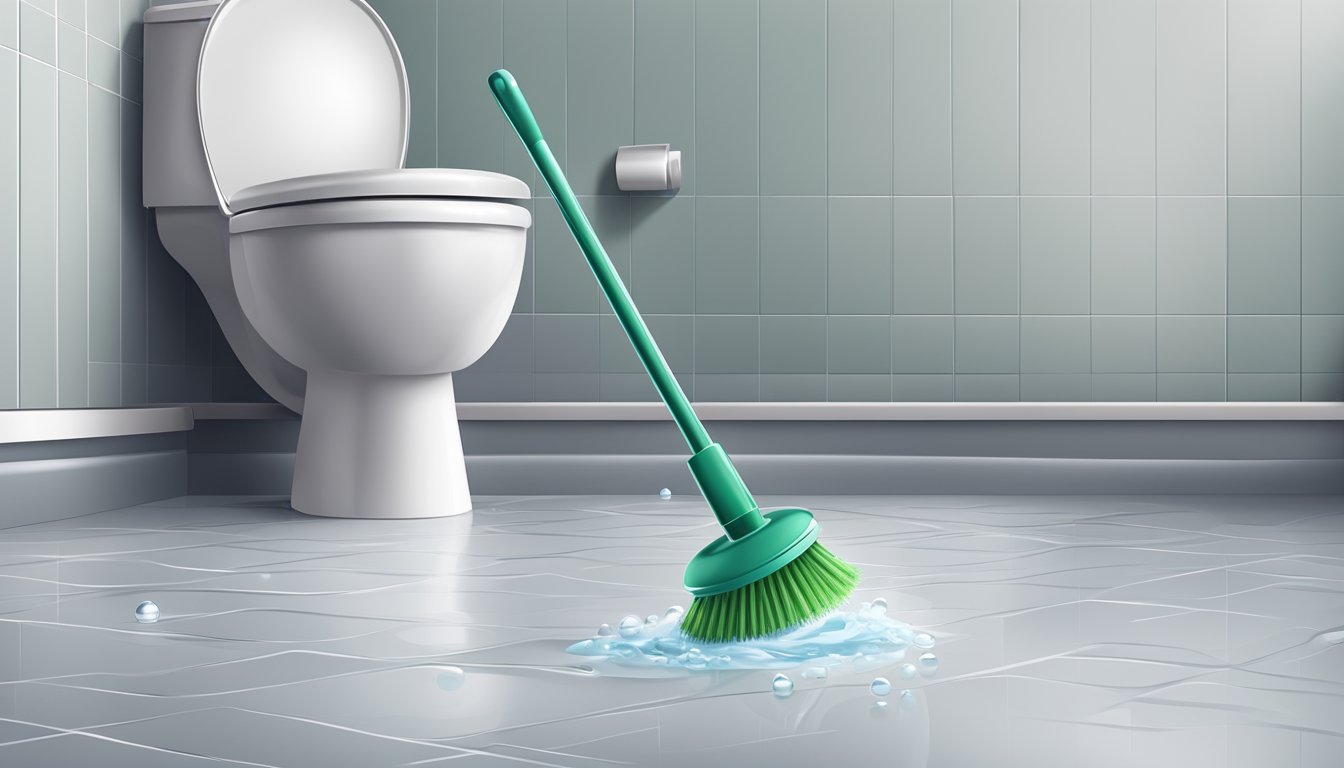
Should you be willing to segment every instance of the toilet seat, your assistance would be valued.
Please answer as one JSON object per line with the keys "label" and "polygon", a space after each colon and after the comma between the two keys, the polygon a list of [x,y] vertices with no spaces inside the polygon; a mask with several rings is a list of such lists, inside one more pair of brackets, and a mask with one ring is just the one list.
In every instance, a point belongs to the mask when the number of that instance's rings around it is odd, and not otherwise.
{"label": "toilet seat", "polygon": [[523,206],[483,199],[400,197],[377,197],[372,198],[329,200],[261,208],[236,214],[229,221],[230,235],[287,227],[422,223],[427,224],[472,224],[529,228],[532,216]]}
{"label": "toilet seat", "polygon": [[235,213],[275,206],[326,200],[371,198],[441,198],[530,199],[531,193],[526,183],[514,177],[482,170],[425,168],[409,169],[394,168],[337,172],[268,182],[239,190],[230,200]]}

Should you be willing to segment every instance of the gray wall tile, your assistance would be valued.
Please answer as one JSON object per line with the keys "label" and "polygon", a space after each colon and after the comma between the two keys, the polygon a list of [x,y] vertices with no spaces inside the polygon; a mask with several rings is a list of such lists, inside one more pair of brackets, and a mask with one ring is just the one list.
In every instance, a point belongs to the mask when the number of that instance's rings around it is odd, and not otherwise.
{"label": "gray wall tile", "polygon": [[1344,374],[1318,374],[1304,373],[1301,377],[1301,393],[1303,401],[1339,401],[1344,400]]}
{"label": "gray wall tile", "polygon": [[893,193],[900,195],[950,195],[952,191],[951,100],[951,0],[907,0],[894,5],[894,120]]}
{"label": "gray wall tile", "polygon": [[[695,35],[694,39],[696,92],[695,118],[696,124],[696,193],[716,195],[755,195],[758,189],[758,98],[757,93],[758,67],[757,0],[695,0]],[[748,87],[722,87],[729,72],[734,82],[746,83]]]}
{"label": "gray wall tile", "polygon": [[636,0],[635,5],[635,138],[637,143],[668,143],[683,152],[682,194],[694,193],[696,164],[698,153],[695,143],[695,57],[685,55],[687,41],[695,40],[695,5],[693,0]]}
{"label": "gray wall tile", "polygon": [[1227,317],[1228,373],[1296,373],[1300,371],[1301,330],[1302,322],[1298,316],[1239,316],[1231,315]]}
{"label": "gray wall tile", "polygon": [[1157,378],[1157,389],[1156,396],[1158,400],[1170,402],[1216,402],[1226,400],[1227,377],[1223,374],[1203,373],[1158,373]]}
{"label": "gray wall tile", "polygon": [[954,377],[955,400],[959,402],[999,402],[1020,400],[1020,376],[1016,374],[980,374],[978,375],[958,375]]}
{"label": "gray wall tile", "polygon": [[890,314],[892,306],[892,208],[889,199],[860,197],[831,197],[828,207],[827,309],[831,314]]}
{"label": "gray wall tile", "polygon": [[1344,284],[1344,197],[1303,197],[1302,202],[1302,311],[1306,313],[1344,313],[1344,292],[1338,288]]}
{"label": "gray wall tile", "polygon": [[1157,189],[1158,195],[1212,195],[1225,193],[1226,126],[1224,120],[1226,104],[1226,0],[1163,0],[1157,3]]}
{"label": "gray wall tile", "polygon": [[631,294],[641,311],[655,313],[690,313],[694,312],[695,224],[695,206],[692,197],[664,198],[635,198],[630,201],[632,225],[631,238]]}
{"label": "gray wall tile", "polygon": [[955,362],[957,374],[993,374],[1018,373],[1020,369],[1019,346],[1019,319],[1015,316],[972,316],[960,315],[956,318],[955,337]]}
{"label": "gray wall tile", "polygon": [[599,392],[599,375],[595,373],[543,373],[539,372],[533,375],[535,396],[538,401],[573,402],[588,402],[597,400]]}
{"label": "gray wall tile", "polygon": [[891,319],[886,316],[832,316],[828,318],[827,331],[827,372],[834,374],[867,374],[890,373],[892,369]]}
{"label": "gray wall tile", "polygon": [[1091,192],[1100,195],[1153,195],[1156,188],[1156,0],[1092,0],[1091,119]]}
{"label": "gray wall tile", "polygon": [[1037,314],[1085,314],[1090,312],[1090,202],[1085,196],[1064,198],[1022,198],[1021,203],[1021,312]]}
{"label": "gray wall tile", "polygon": [[118,3],[110,0],[87,2],[86,19],[88,33],[108,44],[115,46],[120,46],[119,33],[119,10]]}
{"label": "gray wall tile", "polygon": [[1228,193],[1233,194],[1298,194],[1301,190],[1301,77],[1302,57],[1301,0],[1227,0],[1227,72]]}
{"label": "gray wall tile", "polygon": [[1023,373],[1020,378],[1021,400],[1040,402],[1087,402],[1091,400],[1091,374],[1043,374]]}
{"label": "gray wall tile", "polygon": [[1216,314],[1226,312],[1227,226],[1227,202],[1225,198],[1186,198],[1162,197],[1157,199],[1157,254],[1156,263],[1157,283],[1156,304],[1158,312],[1164,314]]}
{"label": "gray wall tile", "polygon": [[1021,344],[1021,369],[1022,373],[1079,374],[1091,372],[1091,321],[1089,317],[1039,316],[1023,316],[1020,320]]}
{"label": "gray wall tile", "polygon": [[948,374],[939,375],[892,375],[892,400],[898,402],[950,402],[955,400],[955,376]]}
{"label": "gray wall tile", "polygon": [[89,355],[88,332],[88,289],[87,170],[88,146],[87,85],[80,77],[62,73],[58,86],[58,249],[58,378],[60,407],[83,407],[88,405],[88,367]]}
{"label": "gray wall tile", "polygon": [[954,189],[956,194],[1014,194],[1018,193],[1018,24],[1016,0],[952,0],[952,117]]}
{"label": "gray wall tile", "polygon": [[56,0],[57,18],[67,23],[82,31],[85,29],[86,0]]}
{"label": "gray wall tile", "polygon": [[832,402],[891,402],[892,378],[890,374],[832,374],[827,376],[827,399]]}
{"label": "gray wall tile", "polygon": [[[121,257],[120,104],[117,97],[92,86],[88,91],[89,122],[88,193],[89,215],[89,353],[91,362],[115,363],[121,360],[120,320],[121,316]],[[94,393],[91,368],[91,398]],[[104,379],[111,374],[104,369]],[[103,395],[110,390],[104,386]]]}
{"label": "gray wall tile", "polygon": [[1301,318],[1302,348],[1302,372],[1307,373],[1344,373],[1344,315],[1305,315]]}
{"label": "gray wall tile", "polygon": [[534,369],[535,343],[535,319],[533,315],[515,314],[510,317],[496,342],[479,360],[469,367],[472,371],[482,373],[531,373]]}
{"label": "gray wall tile", "polygon": [[1091,200],[1091,310],[1099,314],[1152,314],[1156,308],[1156,209],[1154,198],[1098,197]]}
{"label": "gray wall tile", "polygon": [[759,330],[760,319],[756,316],[696,315],[694,322],[694,366],[696,374],[758,373],[759,369],[759,355],[760,351]]}
{"label": "gray wall tile", "polygon": [[617,147],[633,143],[634,99],[633,0],[568,0],[567,79],[567,177],[578,194],[620,194],[615,182],[614,159]]}
{"label": "gray wall tile", "polygon": [[1301,312],[1301,200],[1297,197],[1233,197],[1228,199],[1228,312],[1249,314],[1296,313]]}
{"label": "gray wall tile", "polygon": [[[563,167],[569,168],[567,146],[566,67],[556,65],[568,57],[568,34],[560,34],[567,26],[567,4],[541,0],[505,0],[503,7],[503,64],[526,89],[528,101],[544,132],[549,147]],[[528,182],[535,196],[548,197],[549,192],[522,143],[506,135],[504,143],[504,171]],[[438,13],[450,12],[440,4]],[[574,169],[583,173],[588,169]]]}
{"label": "gray wall tile", "polygon": [[[440,4],[437,22],[438,36],[437,108],[438,146],[437,157],[439,166],[502,171],[505,140],[517,141],[483,82],[485,75],[503,65],[503,0],[456,0],[450,4]],[[549,124],[542,124],[543,133],[550,131]]]}
{"label": "gray wall tile", "polygon": [[759,199],[751,197],[701,198],[696,199],[695,214],[695,309],[697,313],[726,314],[758,314],[760,258],[758,243],[759,225]]}
{"label": "gray wall tile", "polygon": [[917,198],[893,198],[893,313],[953,314],[954,310],[953,291],[953,200],[949,197]]}
{"label": "gray wall tile", "polygon": [[898,374],[949,374],[954,372],[954,347],[955,325],[953,316],[895,316],[891,318],[891,370]]}
{"label": "gray wall tile", "polygon": [[120,69],[121,57],[116,49],[93,38],[89,38],[86,45],[88,77],[90,83],[111,93],[116,94],[120,92]]}
{"label": "gray wall tile", "polygon": [[1299,374],[1265,373],[1228,374],[1227,390],[1227,400],[1234,401],[1266,402],[1279,401],[1296,401],[1300,399],[1301,391],[1301,378]]}
{"label": "gray wall tile", "polygon": [[[50,408],[58,405],[57,372],[57,73],[54,68],[29,59],[20,61],[20,141],[22,149],[19,167],[19,374],[19,406],[23,408]],[[25,5],[24,11],[41,13]]]}
{"label": "gray wall tile", "polygon": [[[693,371],[693,318],[688,315],[646,315],[644,319],[647,326],[665,360],[675,373],[688,374]],[[599,321],[599,368],[602,373],[636,373],[647,376],[628,338],[614,315],[603,315]]]}
{"label": "gray wall tile", "polygon": [[1019,34],[1020,46],[1021,116],[1020,159],[1021,193],[1034,195],[1084,195],[1090,192],[1090,3],[1079,0],[1020,0]]}
{"label": "gray wall tile", "polygon": [[825,195],[827,190],[827,39],[817,31],[825,28],[827,21],[827,3],[823,0],[768,0],[759,7],[760,63],[759,105],[760,115],[760,194],[765,195]]}
{"label": "gray wall tile", "polygon": [[0,0],[0,45],[13,50],[17,50],[19,43],[19,0]]}
{"label": "gray wall tile", "polygon": [[598,399],[604,402],[659,402],[659,397],[648,376],[642,373],[637,374],[627,373],[604,373],[599,375],[599,386]]}
{"label": "gray wall tile", "polygon": [[87,35],[77,27],[64,23],[59,23],[57,31],[57,61],[60,69],[77,77],[82,81],[86,76]]}
{"label": "gray wall tile", "polygon": [[826,390],[827,378],[825,374],[775,374],[761,373],[760,378],[760,400],[768,402],[826,402]]}
{"label": "gray wall tile", "polygon": [[436,26],[437,0],[375,0],[371,4],[387,25],[395,38],[406,67],[411,92],[409,142],[406,163],[407,167],[437,167],[437,30]]}
{"label": "gray wall tile", "polygon": [[53,67],[56,63],[56,21],[53,16],[27,3],[20,3],[19,42],[21,52]]}
{"label": "gray wall tile", "polygon": [[1103,373],[1092,375],[1092,399],[1097,402],[1150,402],[1156,400],[1156,374],[1148,373]]}
{"label": "gray wall tile", "polygon": [[599,368],[599,336],[597,315],[538,315],[535,322],[534,372],[539,373],[574,373],[597,372]]}
{"label": "gray wall tile", "polygon": [[828,51],[828,153],[829,193],[833,195],[889,195],[892,190],[893,125],[893,30],[892,4],[884,0],[829,0],[827,21]]}
{"label": "gray wall tile", "polygon": [[1156,371],[1155,344],[1155,322],[1152,316],[1093,316],[1092,321],[1092,372],[1097,373],[1147,373]]}
{"label": "gray wall tile", "polygon": [[1220,316],[1160,316],[1156,318],[1156,349],[1157,371],[1164,373],[1188,373],[1223,374],[1227,369],[1226,359],[1227,339],[1226,318]]}
{"label": "gray wall tile", "polygon": [[469,368],[453,374],[455,396],[458,402],[528,402],[535,400],[535,375],[530,373],[478,373]]}
{"label": "gray wall tile", "polygon": [[[19,352],[18,348],[19,266],[19,57],[14,51],[0,48],[0,408],[14,408],[18,406]],[[15,15],[18,9],[11,9]]]}
{"label": "gray wall tile", "polygon": [[1344,48],[1338,44],[1344,33],[1344,5],[1332,0],[1302,0],[1302,51],[1301,66],[1302,88],[1302,193],[1310,195],[1344,194],[1344,148],[1338,140],[1344,133],[1344,91],[1339,86],[1340,72],[1344,67]]}
{"label": "gray wall tile", "polygon": [[954,225],[954,245],[955,309],[958,314],[1004,314],[1018,312],[1019,261],[1018,256],[1018,200],[1014,198],[957,198],[955,202]]}
{"label": "gray wall tile", "polygon": [[760,204],[760,284],[761,312],[765,314],[825,314],[827,310],[827,199],[823,197],[762,197]]}
{"label": "gray wall tile", "polygon": [[583,255],[575,243],[557,207],[553,205],[537,205],[530,237],[534,238],[534,310],[540,313],[594,313],[598,311],[599,289]]}
{"label": "gray wall tile", "polygon": [[750,402],[759,400],[760,379],[758,374],[702,374],[696,373],[695,378],[696,400],[702,402]]}
{"label": "gray wall tile", "polygon": [[825,373],[827,369],[827,317],[814,316],[761,316],[760,321],[760,369],[763,374],[782,374]]}

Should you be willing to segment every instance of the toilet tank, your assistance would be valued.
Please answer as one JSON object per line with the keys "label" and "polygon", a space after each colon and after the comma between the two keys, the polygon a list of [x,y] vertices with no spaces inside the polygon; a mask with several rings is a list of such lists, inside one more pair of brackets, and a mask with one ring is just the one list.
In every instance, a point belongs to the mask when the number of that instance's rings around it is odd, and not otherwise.
{"label": "toilet tank", "polygon": [[143,152],[143,205],[150,208],[186,206],[219,206],[204,152],[197,111],[197,76],[199,56],[209,21],[219,4],[219,0],[203,0],[151,7],[144,15]]}

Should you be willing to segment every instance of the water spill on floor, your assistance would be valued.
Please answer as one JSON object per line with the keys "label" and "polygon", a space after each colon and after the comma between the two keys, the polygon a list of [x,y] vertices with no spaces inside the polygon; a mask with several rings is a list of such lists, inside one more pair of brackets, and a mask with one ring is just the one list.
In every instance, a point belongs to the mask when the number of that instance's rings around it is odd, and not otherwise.
{"label": "water spill on floor", "polygon": [[864,572],[853,601],[826,620],[769,641],[731,648],[680,646],[665,607],[687,603],[679,582],[687,560],[716,534],[701,500],[687,494],[644,497],[482,497],[474,514],[442,520],[370,521],[306,518],[275,498],[186,498],[37,525],[0,529],[0,766],[435,766],[933,766],[1337,767],[1344,747],[1344,502],[1340,497],[765,497],[763,506],[800,505],[816,512],[827,547]]}
{"label": "water spill on floor", "polygon": [[[684,610],[679,605],[642,619],[630,614],[619,621],[614,632],[609,624],[603,624],[593,636],[568,647],[571,654],[605,660],[614,665],[691,671],[781,669],[807,664],[812,671],[847,664],[865,668],[901,662],[908,650],[933,647],[932,637],[888,616],[887,600],[879,598],[871,603],[863,602],[855,611],[837,610],[820,619],[765,638],[748,641],[708,644],[686,638],[679,629]],[[937,670],[936,656],[926,652],[919,657],[926,676]]]}

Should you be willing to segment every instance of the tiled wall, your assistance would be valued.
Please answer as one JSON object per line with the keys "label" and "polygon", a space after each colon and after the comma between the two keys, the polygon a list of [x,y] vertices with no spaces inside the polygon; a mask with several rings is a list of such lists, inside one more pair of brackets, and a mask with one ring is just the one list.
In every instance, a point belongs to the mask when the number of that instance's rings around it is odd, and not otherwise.
{"label": "tiled wall", "polygon": [[[1344,400],[1344,13],[1337,0],[418,0],[375,2],[393,29],[412,75],[412,165],[498,169],[542,186],[487,93],[483,77],[501,64],[517,74],[555,150],[672,365],[697,400]],[[490,355],[457,378],[463,400],[646,400],[654,397],[551,202],[537,200],[527,272],[512,322]],[[676,197],[619,195],[610,168],[618,144],[668,141],[684,152],[685,186]]]}
{"label": "tiled wall", "polygon": [[132,405],[150,402],[257,399],[264,397],[233,358],[193,283],[161,248],[152,228],[152,216],[141,207],[141,18],[149,0],[0,0],[0,409]]}

